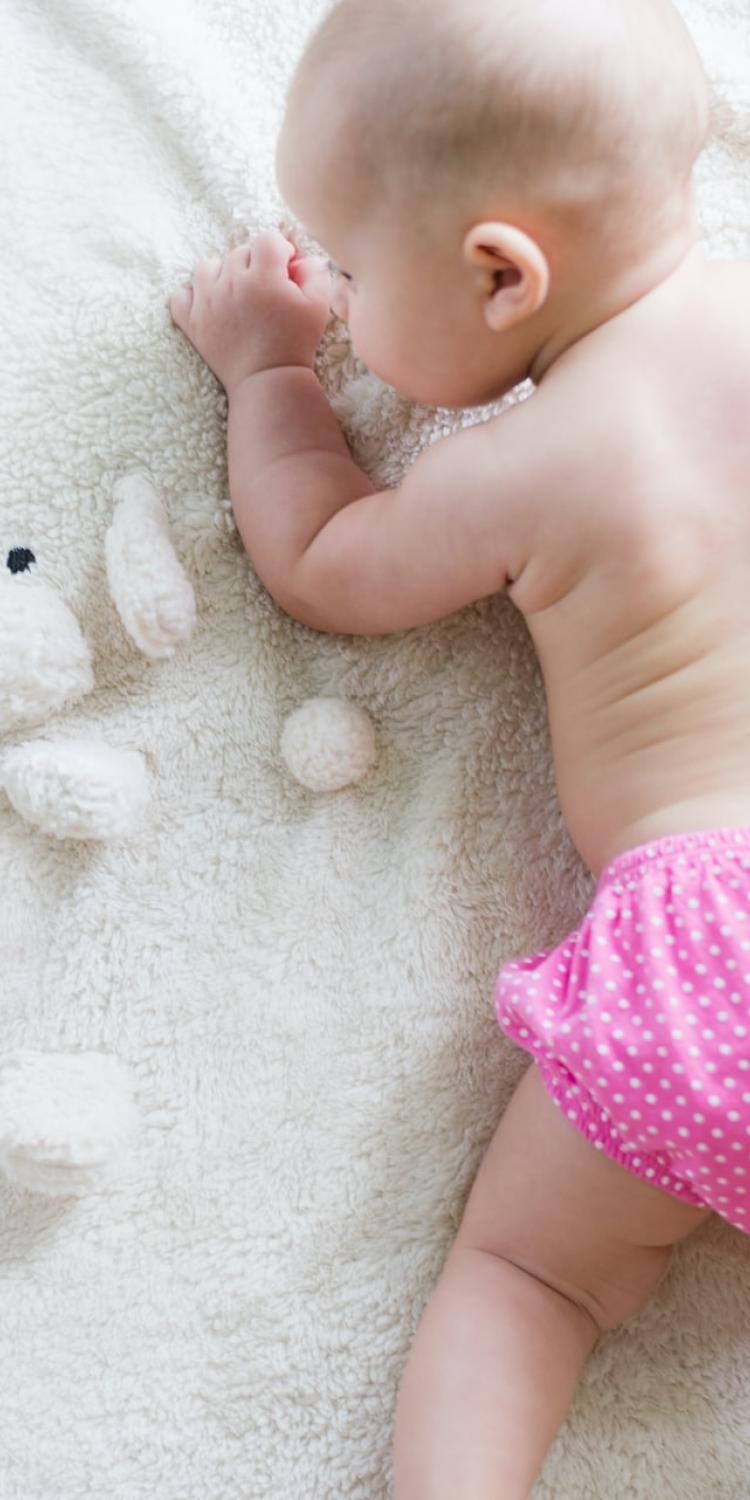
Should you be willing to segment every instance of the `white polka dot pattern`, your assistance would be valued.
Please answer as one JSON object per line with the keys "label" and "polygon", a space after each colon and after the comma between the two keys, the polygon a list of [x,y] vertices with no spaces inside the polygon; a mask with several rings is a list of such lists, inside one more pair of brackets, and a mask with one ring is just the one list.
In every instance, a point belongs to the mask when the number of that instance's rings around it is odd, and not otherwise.
{"label": "white polka dot pattern", "polygon": [[750,1233],[750,827],[670,836],[621,854],[602,872],[591,908],[579,929],[553,949],[505,965],[497,978],[495,1010],[502,1029],[535,1058],[548,1092],[577,1129],[597,1148],[648,1182],[688,1202],[709,1207],[731,1223]]}

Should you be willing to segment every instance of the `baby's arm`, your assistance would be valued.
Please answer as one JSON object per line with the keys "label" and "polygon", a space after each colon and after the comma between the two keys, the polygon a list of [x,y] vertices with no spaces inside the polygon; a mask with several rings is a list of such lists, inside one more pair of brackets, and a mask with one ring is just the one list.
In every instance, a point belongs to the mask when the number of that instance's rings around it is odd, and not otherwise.
{"label": "baby's arm", "polygon": [[448,615],[470,603],[502,590],[521,571],[526,561],[544,484],[540,455],[544,450],[532,416],[533,400],[521,403],[498,418],[458,432],[430,446],[415,462],[399,487],[378,493],[351,459],[337,423],[313,371],[299,368],[264,372],[248,380],[230,396],[228,435],[230,492],[238,528],[258,574],[286,613],[323,632],[377,635],[410,628]]}
{"label": "baby's arm", "polygon": [[312,367],[315,351],[328,318],[330,280],[315,258],[300,259],[292,242],[273,230],[197,267],[192,284],[169,299],[173,321],[191,340],[225,388],[228,399],[228,459],[230,494],[238,528],[258,575],[287,613],[321,631],[379,635],[430,622],[498,591],[517,578],[527,561],[542,499],[547,500],[554,470],[547,430],[552,425],[538,396],[514,407],[500,418],[463,430],[426,449],[398,487],[379,493],[353,459]]}

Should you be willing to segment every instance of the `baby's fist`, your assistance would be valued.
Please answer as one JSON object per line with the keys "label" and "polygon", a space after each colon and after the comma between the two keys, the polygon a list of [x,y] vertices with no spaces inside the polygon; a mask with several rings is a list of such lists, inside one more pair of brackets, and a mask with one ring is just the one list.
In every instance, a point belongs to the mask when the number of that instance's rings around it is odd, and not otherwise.
{"label": "baby's fist", "polygon": [[216,256],[201,263],[194,273],[192,285],[178,290],[168,301],[172,321],[185,333],[228,392],[249,375],[277,366],[311,364],[329,316],[331,281],[326,262],[319,257],[298,258],[296,247],[277,230],[262,232],[221,259]]}

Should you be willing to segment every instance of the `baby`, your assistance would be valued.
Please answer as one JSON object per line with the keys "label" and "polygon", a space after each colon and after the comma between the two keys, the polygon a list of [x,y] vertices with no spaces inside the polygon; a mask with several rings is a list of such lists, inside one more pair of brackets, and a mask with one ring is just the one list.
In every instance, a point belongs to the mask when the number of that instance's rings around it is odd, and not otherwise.
{"label": "baby", "polygon": [[[527,620],[544,672],[561,806],[572,837],[599,883],[581,927],[553,950],[504,965],[494,996],[499,1024],[533,1059],[481,1164],[459,1232],[417,1333],[399,1393],[394,1460],[396,1500],[521,1500],[529,1494],[597,1338],[643,1308],[665,1273],[675,1245],[713,1213],[750,1232],[750,264],[705,261],[697,241],[692,172],[709,130],[706,81],[692,40],[668,0],[343,0],[314,35],[292,82],[277,158],[280,187],[295,216],[337,262],[333,272],[274,230],[197,269],[192,286],[171,298],[171,314],[227,390],[229,488],[238,527],[256,571],[286,613],[320,631],[376,635],[422,625],[504,589]],[[397,488],[379,493],[353,461],[312,367],[330,307],[348,323],[355,349],[372,370],[416,402],[459,409],[491,402],[529,376],[532,397],[428,447]]]}

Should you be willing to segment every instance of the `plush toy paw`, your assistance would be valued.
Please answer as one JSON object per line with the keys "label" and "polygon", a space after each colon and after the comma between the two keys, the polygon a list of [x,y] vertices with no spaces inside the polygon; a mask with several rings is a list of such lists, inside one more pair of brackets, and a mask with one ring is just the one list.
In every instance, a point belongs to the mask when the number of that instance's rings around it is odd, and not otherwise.
{"label": "plush toy paw", "polygon": [[138,751],[115,749],[101,743],[86,740],[52,741],[37,740],[9,750],[0,756],[0,783],[14,808],[30,824],[59,839],[104,839],[129,835],[141,824],[150,796],[145,760]]}
{"label": "plush toy paw", "polygon": [[23,1189],[53,1196],[77,1196],[107,1185],[115,1173],[139,1126],[140,1114],[134,1099],[135,1077],[117,1058],[101,1053],[57,1054],[26,1050],[0,1057],[0,1166],[10,1181]]}

